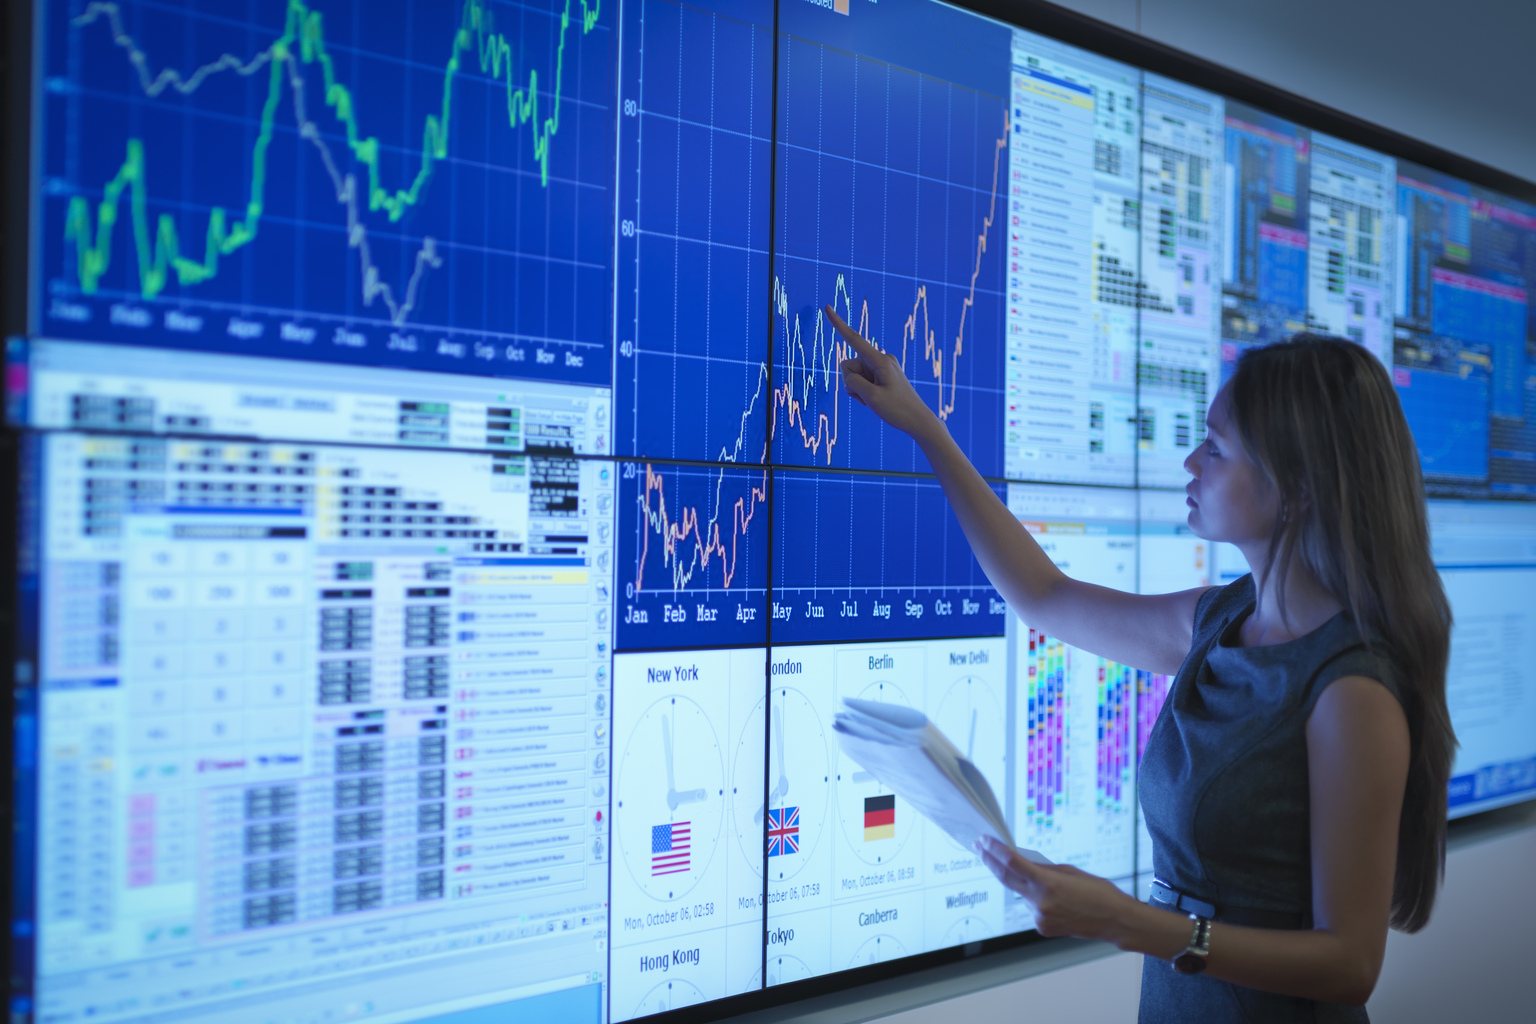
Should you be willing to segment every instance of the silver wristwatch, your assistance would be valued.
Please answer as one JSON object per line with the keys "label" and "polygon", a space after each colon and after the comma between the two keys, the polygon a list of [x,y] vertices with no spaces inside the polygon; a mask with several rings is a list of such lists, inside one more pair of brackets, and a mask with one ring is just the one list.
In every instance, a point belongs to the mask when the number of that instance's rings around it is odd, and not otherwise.
{"label": "silver wristwatch", "polygon": [[1173,968],[1180,973],[1188,975],[1197,974],[1205,970],[1209,953],[1211,920],[1192,913],[1188,916],[1194,923],[1189,943],[1183,951],[1173,958],[1172,963]]}

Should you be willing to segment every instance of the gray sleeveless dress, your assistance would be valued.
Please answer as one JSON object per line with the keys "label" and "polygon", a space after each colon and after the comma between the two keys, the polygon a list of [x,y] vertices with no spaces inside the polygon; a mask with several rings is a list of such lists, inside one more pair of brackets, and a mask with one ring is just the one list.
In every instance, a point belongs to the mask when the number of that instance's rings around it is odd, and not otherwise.
{"label": "gray sleeveless dress", "polygon": [[[1150,734],[1139,771],[1140,802],[1153,843],[1155,877],[1178,898],[1213,905],[1215,920],[1262,927],[1311,928],[1311,872],[1306,721],[1328,683],[1349,674],[1378,679],[1401,701],[1403,697],[1386,665],[1368,653],[1353,622],[1343,612],[1304,637],[1272,646],[1238,647],[1238,629],[1256,604],[1251,575],[1229,585],[1206,592],[1197,604],[1193,644]],[[1139,1021],[1143,1024],[1186,1022],[1249,1024],[1312,1022],[1363,1024],[1369,1020],[1364,1008],[1322,1003],[1258,991],[1202,975],[1182,976],[1165,961],[1150,957],[1144,961]]]}

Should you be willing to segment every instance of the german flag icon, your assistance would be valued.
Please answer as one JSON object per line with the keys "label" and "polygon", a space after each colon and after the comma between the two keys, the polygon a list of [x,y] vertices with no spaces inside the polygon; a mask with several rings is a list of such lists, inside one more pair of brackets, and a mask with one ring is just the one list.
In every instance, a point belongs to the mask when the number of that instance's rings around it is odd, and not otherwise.
{"label": "german flag icon", "polygon": [[895,834],[895,794],[867,797],[864,803],[864,842],[892,838]]}

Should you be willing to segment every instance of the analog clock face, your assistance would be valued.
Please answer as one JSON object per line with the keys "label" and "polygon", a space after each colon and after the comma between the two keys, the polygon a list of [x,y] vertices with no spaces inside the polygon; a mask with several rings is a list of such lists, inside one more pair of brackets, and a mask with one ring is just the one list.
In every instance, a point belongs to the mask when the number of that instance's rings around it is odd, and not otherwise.
{"label": "analog clock face", "polygon": [[764,853],[764,761],[766,737],[765,698],[758,701],[749,714],[738,740],[732,763],[730,798],[732,825],[742,857],[760,878]]}
{"label": "analog clock face", "polygon": [[[987,780],[1000,806],[1004,799],[1007,767],[1005,723],[1002,707],[989,685],[978,677],[968,676],[957,681],[946,691],[932,717],[934,723],[962,754],[966,755]],[[954,839],[946,836],[947,842],[956,850],[964,849]]]}
{"label": "analog clock face", "polygon": [[640,1017],[697,1004],[706,1001],[703,993],[694,985],[684,980],[674,979],[659,984],[648,993],[637,1007],[633,1017]]}
{"label": "analog clock face", "polygon": [[640,717],[626,741],[615,775],[615,826],[620,854],[636,884],[653,899],[668,901],[681,898],[695,886],[708,867],[720,836],[725,795],[722,756],[713,726],[700,706],[684,696],[666,696],[653,703]]}
{"label": "analog clock face", "polygon": [[[732,802],[734,826],[744,857],[760,877],[764,860],[765,836],[770,880],[781,881],[795,876],[811,856],[825,826],[830,800],[828,740],[818,712],[801,690],[779,687],[753,708],[739,741],[733,768]],[[764,737],[768,742],[766,795],[764,791]],[[771,707],[772,727],[766,728],[765,707]]]}
{"label": "analog clock face", "polygon": [[848,963],[851,968],[895,959],[908,955],[904,945],[890,935],[878,935],[870,938],[860,945]]}
{"label": "analog clock face", "polygon": [[[800,958],[790,955],[778,955],[770,953],[767,959],[767,986],[770,987],[800,980],[811,976],[810,968]],[[754,972],[749,987],[756,988],[761,975],[761,969]]]}
{"label": "analog clock face", "polygon": [[949,926],[945,934],[945,946],[961,945],[995,936],[994,930],[979,918],[969,915]]}
{"label": "analog clock face", "polygon": [[[870,865],[889,864],[904,848],[915,826],[915,811],[839,750],[836,756],[836,793],[839,816],[846,840],[859,858]],[[911,702],[900,688],[888,681],[876,681],[866,686],[857,696],[862,699],[911,707]]]}

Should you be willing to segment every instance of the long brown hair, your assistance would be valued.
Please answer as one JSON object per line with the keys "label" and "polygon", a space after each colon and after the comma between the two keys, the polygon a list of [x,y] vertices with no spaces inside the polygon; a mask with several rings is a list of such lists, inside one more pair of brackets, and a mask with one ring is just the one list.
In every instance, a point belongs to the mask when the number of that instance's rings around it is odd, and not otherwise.
{"label": "long brown hair", "polygon": [[1401,690],[1410,729],[1411,757],[1398,834],[1391,925],[1413,933],[1427,924],[1444,868],[1448,780],[1456,742],[1446,702],[1445,681],[1452,616],[1444,587],[1431,558],[1426,505],[1417,449],[1387,371],[1366,349],[1342,339],[1302,333],[1283,343],[1251,349],[1241,357],[1229,387],[1230,408],[1243,444],[1276,489],[1280,508],[1267,556],[1266,573],[1278,566],[1276,593],[1283,616],[1287,577],[1299,563],[1348,611],[1371,652],[1384,660]]}

